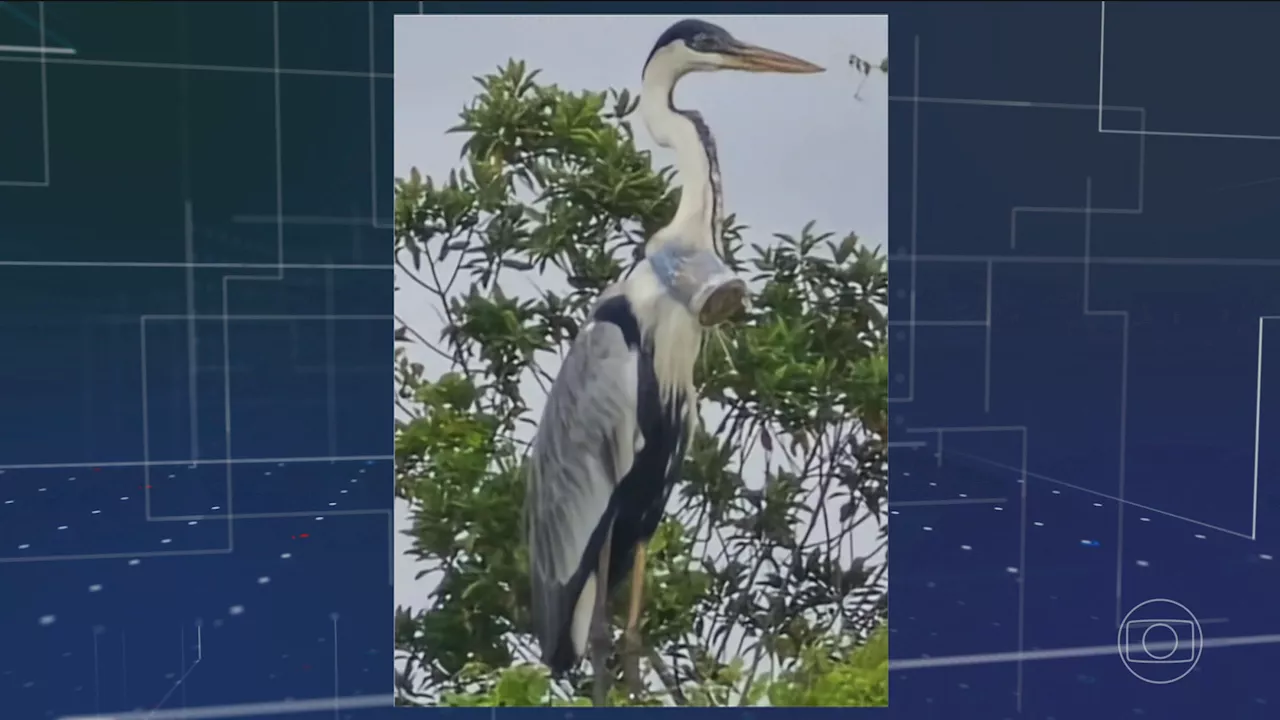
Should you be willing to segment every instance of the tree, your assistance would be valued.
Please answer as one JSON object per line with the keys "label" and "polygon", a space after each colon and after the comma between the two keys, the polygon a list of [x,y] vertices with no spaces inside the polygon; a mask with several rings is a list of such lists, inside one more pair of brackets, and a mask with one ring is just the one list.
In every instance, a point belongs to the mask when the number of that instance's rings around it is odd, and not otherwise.
{"label": "tree", "polygon": [[[529,628],[527,560],[520,536],[524,457],[546,388],[593,301],[643,251],[643,239],[667,222],[679,201],[671,168],[654,169],[649,154],[636,149],[630,117],[638,102],[625,91],[572,93],[537,81],[538,73],[515,61],[478,80],[481,90],[452,131],[467,134],[461,167],[438,181],[414,171],[396,183],[395,241],[400,280],[433,298],[446,328],[435,338],[397,320],[396,494],[412,507],[411,554],[436,584],[430,607],[395,611],[400,704],[584,704],[591,691],[586,673],[552,682],[540,666]],[[708,337],[697,370],[703,422],[699,425],[668,513],[650,547],[643,624],[647,686],[636,702],[714,705],[777,702],[879,701],[874,689],[857,697],[824,688],[835,672],[874,677],[858,687],[885,687],[888,665],[865,660],[885,635],[887,455],[886,268],[884,258],[851,232],[840,237],[807,225],[798,233],[747,243],[748,229],[729,216],[725,224],[726,261],[753,283],[752,307],[737,322]],[[879,527],[875,546],[850,549],[853,529],[870,521]],[[449,365],[450,371],[429,378],[422,362],[427,352]],[[619,596],[614,617],[626,612]]]}
{"label": "tree", "polygon": [[875,64],[863,59],[855,54],[851,54],[849,58],[849,64],[860,77],[860,79],[854,94],[855,99],[861,100],[861,90],[873,72],[879,72],[888,75],[888,57],[883,58],[879,63]]}

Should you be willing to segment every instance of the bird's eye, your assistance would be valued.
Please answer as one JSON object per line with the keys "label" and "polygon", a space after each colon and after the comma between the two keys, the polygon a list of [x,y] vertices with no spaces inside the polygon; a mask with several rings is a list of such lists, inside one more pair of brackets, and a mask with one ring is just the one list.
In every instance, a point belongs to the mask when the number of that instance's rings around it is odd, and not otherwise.
{"label": "bird's eye", "polygon": [[710,44],[710,36],[704,33],[699,33],[693,37],[691,44],[695,49],[706,47]]}

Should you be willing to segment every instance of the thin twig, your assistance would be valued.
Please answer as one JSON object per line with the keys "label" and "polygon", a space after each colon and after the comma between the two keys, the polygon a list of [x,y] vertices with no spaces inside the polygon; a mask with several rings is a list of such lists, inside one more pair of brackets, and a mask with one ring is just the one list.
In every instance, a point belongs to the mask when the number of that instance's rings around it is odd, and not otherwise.
{"label": "thin twig", "polygon": [[688,706],[688,701],[672,671],[655,648],[650,647],[647,651],[647,656],[652,668],[657,675],[675,704],[682,706]]}

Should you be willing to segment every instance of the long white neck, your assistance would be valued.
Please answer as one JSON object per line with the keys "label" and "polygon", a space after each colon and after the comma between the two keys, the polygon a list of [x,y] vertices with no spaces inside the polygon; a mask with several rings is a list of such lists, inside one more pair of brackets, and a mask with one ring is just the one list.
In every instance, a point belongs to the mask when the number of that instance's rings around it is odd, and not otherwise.
{"label": "long white neck", "polygon": [[701,249],[711,248],[720,254],[720,232],[722,201],[719,195],[719,172],[715,149],[707,132],[705,143],[694,116],[676,111],[671,104],[671,93],[680,76],[679,69],[666,57],[654,57],[645,70],[639,109],[644,123],[657,144],[675,151],[677,169],[681,177],[682,188],[679,206],[672,222],[649,239],[648,247],[651,251],[671,241],[685,242]]}

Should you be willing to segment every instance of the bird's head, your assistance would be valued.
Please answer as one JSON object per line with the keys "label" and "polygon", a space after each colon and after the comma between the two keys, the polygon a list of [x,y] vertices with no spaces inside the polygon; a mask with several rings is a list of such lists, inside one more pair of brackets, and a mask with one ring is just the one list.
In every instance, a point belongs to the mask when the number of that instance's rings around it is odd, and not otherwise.
{"label": "bird's head", "polygon": [[645,65],[645,73],[658,66],[677,77],[689,72],[725,70],[802,74],[823,72],[824,68],[796,57],[740,41],[719,25],[696,19],[686,19],[675,23],[662,34],[653,48]]}

